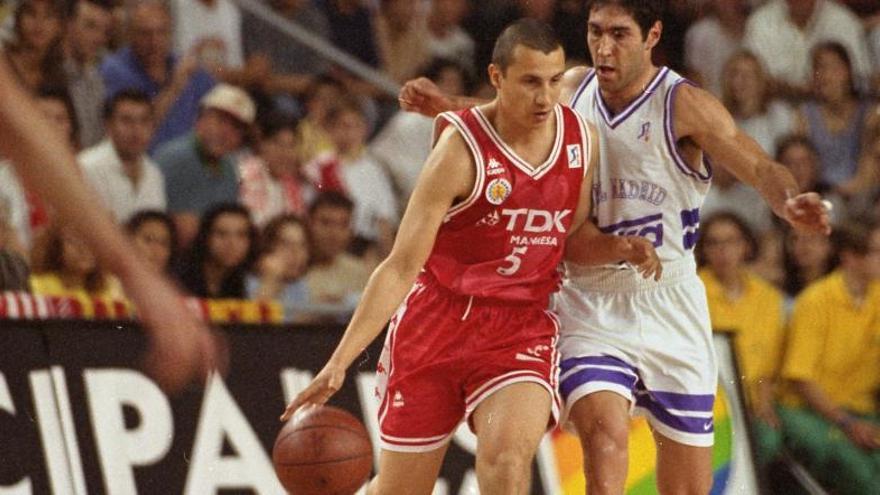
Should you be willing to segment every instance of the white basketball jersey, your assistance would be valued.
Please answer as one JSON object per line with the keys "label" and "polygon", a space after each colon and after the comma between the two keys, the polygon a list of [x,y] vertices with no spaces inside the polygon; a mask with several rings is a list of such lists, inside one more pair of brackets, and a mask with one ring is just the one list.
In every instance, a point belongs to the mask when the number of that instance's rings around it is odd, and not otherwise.
{"label": "white basketball jersey", "polygon": [[569,103],[580,115],[593,122],[598,130],[600,153],[599,167],[594,173],[592,219],[603,232],[621,235],[639,235],[652,241],[662,262],[692,258],[699,227],[699,210],[710,186],[711,169],[705,159],[700,171],[689,167],[679,153],[672,123],[674,119],[673,104],[678,86],[690,82],[670,69],[662,67],[643,93],[618,114],[612,115],[603,102],[594,70],[590,70]]}

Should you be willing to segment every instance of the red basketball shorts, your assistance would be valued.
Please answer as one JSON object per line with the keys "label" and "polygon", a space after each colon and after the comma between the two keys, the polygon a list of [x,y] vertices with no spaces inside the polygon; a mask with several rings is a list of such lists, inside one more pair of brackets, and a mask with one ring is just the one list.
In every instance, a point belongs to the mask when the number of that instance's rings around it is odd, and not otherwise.
{"label": "red basketball shorts", "polygon": [[419,280],[391,320],[384,348],[377,368],[377,395],[380,399],[379,418],[382,447],[388,450],[407,452],[423,452],[436,449],[448,441],[462,420],[467,420],[482,401],[501,388],[514,383],[533,382],[545,387],[552,398],[552,415],[547,428],[554,427],[558,419],[560,402],[557,395],[558,361],[556,346],[558,326],[555,316],[540,305],[482,300],[456,294],[430,281]]}

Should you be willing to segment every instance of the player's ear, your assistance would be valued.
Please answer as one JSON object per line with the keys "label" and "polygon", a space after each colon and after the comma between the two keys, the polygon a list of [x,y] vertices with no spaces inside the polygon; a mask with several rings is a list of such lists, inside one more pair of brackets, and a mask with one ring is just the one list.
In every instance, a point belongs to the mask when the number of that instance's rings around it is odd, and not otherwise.
{"label": "player's ear", "polygon": [[502,75],[502,69],[498,66],[493,63],[488,66],[487,73],[488,71],[489,80],[492,85],[496,90],[500,89],[500,82]]}
{"label": "player's ear", "polygon": [[646,47],[649,51],[653,49],[659,42],[662,34],[663,26],[662,21],[657,20],[649,30],[646,37]]}

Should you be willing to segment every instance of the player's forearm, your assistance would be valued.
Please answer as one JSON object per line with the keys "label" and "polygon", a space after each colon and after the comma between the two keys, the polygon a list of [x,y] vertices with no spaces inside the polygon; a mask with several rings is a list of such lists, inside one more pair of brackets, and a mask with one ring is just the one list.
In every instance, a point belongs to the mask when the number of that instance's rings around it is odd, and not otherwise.
{"label": "player's forearm", "polygon": [[756,188],[777,216],[785,219],[785,204],[788,199],[795,196],[801,192],[798,185],[789,170],[782,165],[768,160],[766,165],[758,168],[751,185]]}
{"label": "player's forearm", "polygon": [[411,288],[421,267],[404,267],[386,259],[371,275],[357,308],[339,344],[330,359],[330,363],[345,370],[381,332]]}
{"label": "player's forearm", "polygon": [[569,241],[566,248],[565,259],[574,263],[585,266],[594,266],[615,263],[624,261],[629,250],[629,245],[625,238],[611,234],[598,233],[590,236],[579,236]]}

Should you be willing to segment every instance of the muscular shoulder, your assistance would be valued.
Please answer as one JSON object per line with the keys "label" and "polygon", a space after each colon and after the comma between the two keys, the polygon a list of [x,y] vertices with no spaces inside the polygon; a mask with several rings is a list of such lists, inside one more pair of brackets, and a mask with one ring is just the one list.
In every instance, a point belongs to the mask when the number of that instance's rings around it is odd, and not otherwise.
{"label": "muscular shoulder", "polygon": [[681,83],[676,92],[674,106],[676,135],[681,138],[701,134],[709,136],[733,136],[736,132],[736,125],[734,119],[719,100],[707,91],[687,83]]}
{"label": "muscular shoulder", "polygon": [[448,125],[441,133],[434,148],[426,161],[420,180],[427,183],[439,192],[444,192],[454,197],[465,196],[471,192],[476,176],[475,169],[475,159],[462,134],[454,125]]}
{"label": "muscular shoulder", "polygon": [[562,84],[562,90],[560,100],[563,104],[568,104],[573,96],[578,87],[586,76],[591,67],[583,65],[585,66],[576,66],[569,69],[564,73]]}

